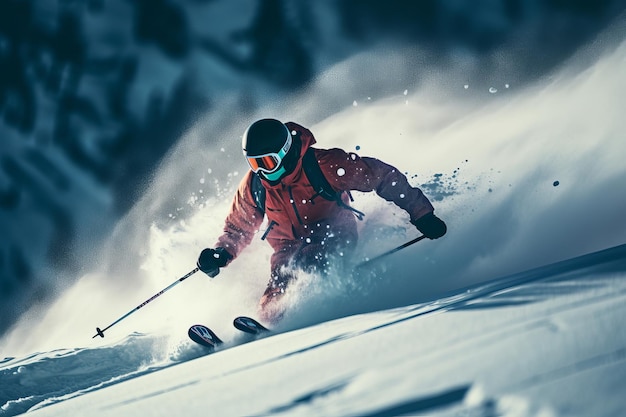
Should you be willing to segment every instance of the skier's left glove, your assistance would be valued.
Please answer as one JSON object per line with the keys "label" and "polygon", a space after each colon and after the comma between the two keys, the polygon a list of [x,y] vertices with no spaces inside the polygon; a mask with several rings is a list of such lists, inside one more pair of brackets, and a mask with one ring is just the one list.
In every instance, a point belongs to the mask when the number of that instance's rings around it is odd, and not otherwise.
{"label": "skier's left glove", "polygon": [[214,249],[210,248],[203,249],[197,261],[197,265],[200,270],[212,278],[218,275],[221,267],[224,267],[232,259],[232,255],[227,252],[225,248],[222,247],[218,247]]}
{"label": "skier's left glove", "polygon": [[423,235],[430,239],[437,239],[443,236],[447,231],[447,227],[445,223],[431,212],[411,222]]}

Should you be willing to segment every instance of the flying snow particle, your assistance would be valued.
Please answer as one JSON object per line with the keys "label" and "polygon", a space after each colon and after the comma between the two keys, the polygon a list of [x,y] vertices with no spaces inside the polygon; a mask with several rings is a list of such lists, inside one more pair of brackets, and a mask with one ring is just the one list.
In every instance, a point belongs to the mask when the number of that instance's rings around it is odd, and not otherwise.
{"label": "flying snow particle", "polygon": [[557,180],[558,181],[554,181],[553,184],[553,186],[556,187],[561,183]]}
{"label": "flying snow particle", "polygon": [[354,108],[355,107],[359,105],[358,104],[356,100],[354,100],[352,104]]}
{"label": "flying snow particle", "polygon": [[403,93],[405,97],[406,96],[408,95],[408,89],[405,89]]}
{"label": "flying snow particle", "polygon": [[344,176],[346,173],[345,169],[341,168],[338,168],[337,171],[337,175],[340,176]]}
{"label": "flying snow particle", "polygon": [[498,92],[497,88],[494,87],[490,87],[489,89],[489,93],[494,94]]}

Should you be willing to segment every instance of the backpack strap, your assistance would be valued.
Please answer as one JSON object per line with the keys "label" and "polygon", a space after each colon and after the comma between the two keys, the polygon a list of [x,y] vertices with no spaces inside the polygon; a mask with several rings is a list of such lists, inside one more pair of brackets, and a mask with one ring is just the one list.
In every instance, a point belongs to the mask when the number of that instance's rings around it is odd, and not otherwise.
{"label": "backpack strap", "polygon": [[315,156],[314,149],[312,148],[308,148],[302,158],[304,171],[312,185],[316,193],[311,199],[311,203],[318,195],[327,200],[334,201],[340,200],[340,193],[334,190],[325,177]]}
{"label": "backpack strap", "polygon": [[261,181],[260,177],[257,173],[253,173],[252,175],[250,187],[252,196],[257,207],[261,212],[265,213],[266,190]]}
{"label": "backpack strap", "polygon": [[[261,181],[260,177],[257,173],[253,173],[250,186],[252,196],[256,205],[257,209],[264,213],[265,213],[266,190]],[[267,236],[275,225],[278,225],[278,223],[272,220],[263,234],[260,240],[265,240]]]}
{"label": "backpack strap", "polygon": [[[330,201],[334,201],[340,206],[353,212],[358,219],[363,221],[364,213],[346,204],[341,197],[343,191],[338,192],[334,190],[324,175],[315,156],[314,149],[309,147],[302,158],[304,171],[316,192],[310,200],[313,205],[314,203],[314,199],[319,196]],[[347,191],[348,195],[351,201],[353,201],[351,194]]]}

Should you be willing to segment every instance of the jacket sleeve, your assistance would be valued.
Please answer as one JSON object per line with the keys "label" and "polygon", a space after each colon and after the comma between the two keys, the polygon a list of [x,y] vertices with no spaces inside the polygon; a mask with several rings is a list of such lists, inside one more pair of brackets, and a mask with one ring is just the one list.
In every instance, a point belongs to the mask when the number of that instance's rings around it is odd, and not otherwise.
{"label": "jacket sleeve", "polygon": [[420,189],[409,184],[406,176],[394,167],[377,159],[369,157],[361,157],[354,153],[349,153],[337,148],[326,150],[315,149],[320,166],[331,186],[338,191],[345,191],[352,190],[364,192],[376,191],[379,196],[405,210],[413,221],[429,213],[434,211],[432,204]]}
{"label": "jacket sleeve", "polygon": [[251,186],[252,172],[249,170],[240,183],[237,191],[232,201],[230,211],[226,218],[223,233],[218,239],[215,247],[223,247],[234,257],[230,261],[234,260],[240,253],[243,249],[249,245],[260,226],[264,218],[264,214],[256,205],[251,192]]}

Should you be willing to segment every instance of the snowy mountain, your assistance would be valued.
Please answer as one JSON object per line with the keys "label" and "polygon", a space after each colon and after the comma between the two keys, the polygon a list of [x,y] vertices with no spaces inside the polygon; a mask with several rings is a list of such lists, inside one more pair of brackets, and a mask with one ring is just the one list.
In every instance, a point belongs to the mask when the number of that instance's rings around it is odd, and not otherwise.
{"label": "snowy mountain", "polygon": [[416,415],[449,416],[619,416],[626,405],[626,333],[621,329],[626,316],[626,245],[621,246],[478,285],[430,302],[339,319],[254,340],[228,333],[228,346],[208,355],[204,348],[182,340],[166,357],[154,358],[163,354],[163,339],[145,334],[133,334],[113,345],[50,352],[3,360],[0,370],[3,383],[0,392],[3,415],[15,415],[32,407],[32,416],[215,415],[244,416],[276,415],[375,416]]}

